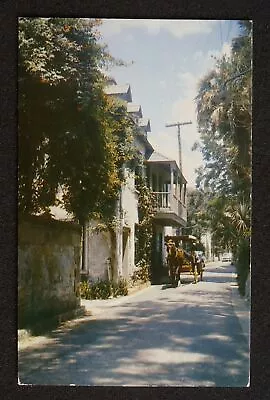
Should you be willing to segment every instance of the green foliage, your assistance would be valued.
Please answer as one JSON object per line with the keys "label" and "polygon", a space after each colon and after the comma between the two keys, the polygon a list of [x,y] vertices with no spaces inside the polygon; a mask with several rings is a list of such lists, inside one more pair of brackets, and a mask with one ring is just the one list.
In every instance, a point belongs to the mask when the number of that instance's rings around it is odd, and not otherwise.
{"label": "green foliage", "polygon": [[207,207],[207,212],[209,220],[209,226],[212,232],[212,239],[215,250],[215,252],[222,252],[228,248],[232,249],[236,240],[236,232],[231,223],[230,218],[226,214],[227,198],[223,196],[219,197],[214,197],[208,202]]}
{"label": "green foliage", "polygon": [[91,289],[89,283],[86,281],[84,281],[80,283],[80,294],[82,299],[91,299]]}
{"label": "green foliage", "polygon": [[197,107],[197,117],[200,133],[201,144],[196,143],[193,149],[201,149],[205,165],[197,170],[197,187],[207,193],[207,200],[205,204],[205,215],[209,229],[211,230],[214,248],[218,252],[227,249],[232,249],[240,277],[239,289],[243,291],[244,283],[249,271],[249,240],[251,232],[250,213],[251,171],[251,57],[252,53],[251,44],[252,24],[248,21],[239,21],[240,35],[232,41],[232,51],[230,57],[223,57],[217,61],[215,70],[209,72],[200,83],[199,92],[196,99]]}
{"label": "green foliage", "polygon": [[118,282],[114,282],[107,280],[98,280],[94,283],[90,282],[81,282],[80,287],[81,298],[89,300],[96,299],[107,299],[111,297],[124,296],[128,295],[128,283],[124,278],[120,278]]}
{"label": "green foliage", "polygon": [[142,259],[136,263],[136,268],[131,277],[131,280],[133,284],[136,284],[137,282],[141,282],[145,283],[149,281],[150,280],[149,261],[147,262],[146,260]]}
{"label": "green foliage", "polygon": [[247,278],[249,273],[250,273],[250,240],[247,238],[241,240],[237,249],[236,260],[237,258],[236,266],[237,274],[237,278],[239,289],[240,294],[243,296],[245,295],[246,283]]}
{"label": "green foliage", "polygon": [[128,294],[128,283],[126,279],[122,278],[121,278],[117,281],[119,282],[113,282],[112,287],[113,296],[115,297],[120,296],[127,296]]}
{"label": "green foliage", "polygon": [[232,54],[230,58],[223,57],[217,61],[216,69],[207,74],[201,82],[197,99],[198,123],[201,135],[201,149],[206,167],[199,169],[197,182],[198,186],[205,186],[220,194],[235,194],[240,193],[249,199],[251,179],[251,30],[245,28],[242,35],[234,39],[232,47]]}
{"label": "green foliage", "polygon": [[113,214],[116,200],[123,179],[121,170],[123,163],[131,159],[132,126],[124,108],[114,104],[106,97],[103,90],[105,79],[100,67],[107,67],[115,61],[107,51],[106,47],[99,45],[97,28],[99,24],[97,20],[77,18],[20,18],[18,38],[18,113],[19,163],[18,177],[19,189],[18,203],[20,212],[31,214],[48,210],[51,205],[60,205],[82,223],[91,214],[109,216]]}
{"label": "green foliage", "polygon": [[136,175],[136,188],[138,192],[138,210],[139,222],[136,226],[135,234],[136,238],[135,247],[135,262],[137,267],[142,271],[141,274],[146,277],[149,277],[149,271],[151,263],[152,242],[153,230],[153,226],[152,222],[156,211],[156,199],[154,194],[151,190],[146,183],[146,179],[141,175]]}
{"label": "green foliage", "polygon": [[199,239],[201,239],[202,234],[205,233],[209,226],[207,214],[205,212],[206,207],[208,199],[208,193],[201,190],[195,189],[187,189],[187,227],[182,229],[184,234],[191,234],[195,236]]}
{"label": "green foliage", "polygon": [[91,287],[91,295],[92,299],[106,299],[110,297],[112,293],[111,283],[109,281],[101,280],[91,284],[90,289]]}

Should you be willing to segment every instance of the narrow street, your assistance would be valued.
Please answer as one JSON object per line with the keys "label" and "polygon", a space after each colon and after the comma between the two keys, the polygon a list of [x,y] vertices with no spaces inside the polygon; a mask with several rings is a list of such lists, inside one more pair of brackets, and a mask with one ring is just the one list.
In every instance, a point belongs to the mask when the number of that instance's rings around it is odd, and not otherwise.
{"label": "narrow street", "polygon": [[82,301],[87,308],[92,311],[93,315],[79,322],[76,326],[70,325],[53,332],[49,337],[34,341],[31,345],[22,347],[19,352],[19,375],[20,383],[29,384],[56,385],[139,386],[189,386],[246,387],[248,383],[249,369],[249,345],[232,305],[232,280],[233,266],[219,263],[212,263],[205,268],[204,281],[194,285],[189,278],[179,288],[172,288],[165,285],[151,286],[130,296],[109,300]]}

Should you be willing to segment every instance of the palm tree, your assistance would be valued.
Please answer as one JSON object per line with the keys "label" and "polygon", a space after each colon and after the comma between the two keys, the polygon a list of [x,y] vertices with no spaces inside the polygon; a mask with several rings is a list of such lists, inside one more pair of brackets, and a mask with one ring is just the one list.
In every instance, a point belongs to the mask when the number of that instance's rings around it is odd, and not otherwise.
{"label": "palm tree", "polygon": [[237,233],[240,238],[245,238],[250,236],[250,205],[243,200],[244,201],[238,202],[234,202],[234,204],[229,204],[226,209],[225,214],[230,220],[232,225],[235,229]]}
{"label": "palm tree", "polygon": [[217,63],[216,69],[208,73],[199,84],[199,91],[196,99],[197,109],[197,120],[201,134],[201,138],[203,145],[202,151],[206,162],[206,175],[210,176],[212,172],[211,164],[215,168],[225,162],[227,168],[226,175],[227,179],[233,182],[232,189],[234,193],[242,193],[247,198],[249,197],[251,180],[251,35],[250,24],[241,23],[240,24],[243,34],[234,40],[232,47],[232,54],[230,58],[222,57]]}
{"label": "palm tree", "polygon": [[219,248],[230,247],[233,251],[237,261],[238,275],[240,276],[239,287],[243,291],[243,286],[249,270],[250,212],[251,166],[251,73],[251,23],[247,21],[239,21],[240,35],[232,41],[231,57],[223,57],[217,61],[216,68],[211,71],[203,78],[199,84],[198,94],[195,100],[197,107],[197,118],[200,134],[201,143],[199,147],[206,165],[198,170],[198,187],[207,187],[212,193],[212,198],[208,203],[206,210],[214,241]]}

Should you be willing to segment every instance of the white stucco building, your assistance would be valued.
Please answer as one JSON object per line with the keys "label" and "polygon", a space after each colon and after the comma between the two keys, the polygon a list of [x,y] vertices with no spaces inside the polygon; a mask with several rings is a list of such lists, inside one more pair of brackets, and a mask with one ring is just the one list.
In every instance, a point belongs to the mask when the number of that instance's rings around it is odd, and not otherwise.
{"label": "white stucco building", "polygon": [[[186,225],[187,214],[186,207],[186,181],[175,160],[169,159],[155,151],[148,140],[147,135],[151,130],[150,121],[144,118],[141,106],[132,102],[132,95],[130,85],[118,85],[112,78],[105,89],[105,93],[126,106],[128,114],[136,127],[134,131],[134,144],[138,153],[144,161],[144,166],[141,172],[147,176],[149,186],[155,193],[158,205],[153,225],[154,231],[153,246],[152,275],[162,273],[162,269],[165,262],[165,251],[164,238],[166,234],[170,234],[171,229],[179,229]],[[82,238],[82,266],[81,273],[91,280],[104,279],[112,279],[116,280],[121,276],[127,278],[131,275],[135,267],[135,229],[138,222],[138,194],[136,190],[135,171],[126,167],[124,170],[125,182],[122,186],[116,208],[115,215],[117,222],[113,230],[102,226],[102,221],[88,221],[84,226]],[[65,212],[57,207],[51,209],[57,219],[67,219],[70,217]]]}
{"label": "white stucco building", "polygon": [[[117,223],[114,230],[105,230],[100,233],[97,229],[98,221],[89,221],[84,231],[82,272],[87,275],[89,279],[113,279],[117,280],[120,276],[127,278],[131,275],[134,270],[135,264],[135,227],[138,222],[138,196],[135,183],[135,171],[126,167],[124,170],[125,184],[122,185],[116,209],[116,217]],[[129,85],[117,85],[115,81],[111,80],[105,90],[106,94],[118,100],[126,106],[128,114],[136,126],[134,140],[134,144],[138,153],[140,153],[142,158],[148,157],[154,151],[147,138],[147,134],[150,130],[150,121],[142,118],[143,116],[141,106],[133,103],[131,89]]]}

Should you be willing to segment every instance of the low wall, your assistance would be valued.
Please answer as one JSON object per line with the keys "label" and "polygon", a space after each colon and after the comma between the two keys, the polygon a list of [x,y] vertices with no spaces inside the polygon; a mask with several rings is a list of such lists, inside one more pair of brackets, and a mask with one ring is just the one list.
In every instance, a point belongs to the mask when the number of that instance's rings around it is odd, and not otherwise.
{"label": "low wall", "polygon": [[33,217],[28,219],[19,220],[18,227],[18,318],[19,328],[23,328],[39,321],[43,318],[49,318],[76,308],[80,305],[80,295],[79,291],[80,279],[81,228],[77,224],[52,220],[44,220],[39,217]]}

